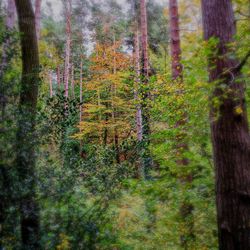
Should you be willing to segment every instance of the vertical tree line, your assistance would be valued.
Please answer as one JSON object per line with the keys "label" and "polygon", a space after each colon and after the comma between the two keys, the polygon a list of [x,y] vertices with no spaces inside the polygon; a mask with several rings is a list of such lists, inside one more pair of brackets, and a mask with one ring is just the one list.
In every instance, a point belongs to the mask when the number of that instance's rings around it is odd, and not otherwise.
{"label": "vertical tree line", "polygon": [[22,77],[20,85],[20,92],[19,111],[17,125],[16,152],[16,165],[18,176],[19,201],[22,244],[22,249],[40,249],[40,234],[39,207],[36,194],[36,186],[37,182],[36,175],[36,158],[35,154],[37,138],[36,137],[35,127],[36,123],[36,108],[38,95],[39,75],[39,60],[37,38],[36,34],[35,17],[31,2],[27,0],[20,1],[16,0],[16,5],[18,17],[19,29],[21,36],[22,66]]}

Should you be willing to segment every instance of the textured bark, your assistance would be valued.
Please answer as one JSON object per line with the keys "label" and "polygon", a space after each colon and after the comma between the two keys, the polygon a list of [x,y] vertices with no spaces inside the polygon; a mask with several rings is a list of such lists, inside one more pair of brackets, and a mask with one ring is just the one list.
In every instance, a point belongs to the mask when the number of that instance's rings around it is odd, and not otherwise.
{"label": "textured bark", "polygon": [[21,35],[22,65],[22,76],[20,88],[20,95],[19,112],[17,130],[16,153],[16,165],[19,179],[20,207],[20,212],[21,216],[20,221],[21,225],[22,249],[39,249],[39,210],[36,198],[36,194],[35,153],[36,138],[35,131],[35,122],[39,80],[39,60],[37,40],[36,36],[35,17],[33,11],[31,2],[28,0],[16,0],[17,13],[18,13],[19,28]]}
{"label": "textured bark", "polygon": [[142,63],[141,70],[141,76],[142,84],[141,88],[142,100],[141,105],[142,127],[142,141],[143,153],[142,157],[143,165],[143,174],[147,179],[148,173],[152,165],[152,160],[150,156],[149,146],[150,126],[150,117],[148,103],[150,96],[148,88],[149,67],[148,50],[148,36],[147,19],[147,15],[146,4],[145,0],[140,0],[140,18],[141,40],[141,65]]}
{"label": "textured bark", "polygon": [[177,0],[169,0],[169,5],[170,25],[170,39],[171,55],[172,61],[171,59],[172,65],[172,77],[174,80],[178,78],[182,79],[182,72],[181,55],[180,37],[179,20],[178,8],[178,4]]}
{"label": "textured bark", "polygon": [[75,98],[75,87],[74,84],[75,86],[74,79],[74,66],[72,63],[71,70],[71,97],[74,98]]}
{"label": "textured bark", "polygon": [[36,30],[37,38],[38,40],[40,39],[40,35],[41,19],[41,4],[42,0],[36,0],[35,3],[35,16]]}
{"label": "textured bark", "polygon": [[65,60],[64,77],[65,93],[65,97],[68,98],[69,94],[69,79],[70,63],[71,45],[71,22],[72,8],[72,4],[71,0],[68,0],[64,3],[66,4],[65,8],[66,26],[66,39],[65,56]]}
{"label": "textured bark", "polygon": [[238,65],[240,64],[229,44],[233,42],[233,37],[236,31],[232,2],[229,0],[202,0],[202,6],[204,33],[205,41],[213,37],[218,38],[218,42],[217,49],[213,49],[213,53],[209,58],[209,70],[210,82],[217,82],[213,94],[212,101],[216,98],[220,103],[218,107],[211,104],[210,117],[215,167],[216,171],[216,192],[217,210],[219,237],[219,245],[221,250],[246,250],[250,249],[250,140],[247,117],[244,93],[245,89],[244,84],[240,79],[241,75]]}

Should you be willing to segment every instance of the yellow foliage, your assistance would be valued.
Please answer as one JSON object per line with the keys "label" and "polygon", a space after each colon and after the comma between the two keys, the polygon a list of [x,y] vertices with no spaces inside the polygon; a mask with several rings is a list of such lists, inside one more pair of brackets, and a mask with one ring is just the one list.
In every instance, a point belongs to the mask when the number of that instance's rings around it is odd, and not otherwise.
{"label": "yellow foliage", "polygon": [[70,249],[70,245],[68,236],[62,233],[60,235],[60,242],[61,240],[60,244],[55,248],[58,250],[68,250]]}

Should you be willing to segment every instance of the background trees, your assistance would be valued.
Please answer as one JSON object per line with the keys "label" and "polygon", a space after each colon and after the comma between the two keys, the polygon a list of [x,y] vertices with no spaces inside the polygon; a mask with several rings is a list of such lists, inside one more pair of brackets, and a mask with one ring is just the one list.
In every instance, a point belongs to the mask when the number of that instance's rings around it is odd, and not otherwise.
{"label": "background trees", "polygon": [[[15,31],[16,19],[12,18],[13,29],[9,32],[7,23],[10,17],[14,17],[12,7],[6,16],[7,1],[0,5],[0,57],[8,59],[6,64],[2,63],[1,92],[5,97],[4,115],[0,122],[0,151],[1,247],[8,249],[20,249],[22,244],[21,235],[27,247],[31,248],[54,249],[218,249],[215,196],[215,177],[218,183],[217,194],[223,189],[223,193],[218,200],[220,243],[222,249],[227,249],[242,240],[242,249],[247,246],[247,233],[237,234],[235,227],[244,225],[244,220],[236,220],[234,214],[239,213],[247,218],[247,175],[238,176],[227,170],[248,171],[247,131],[245,106],[249,106],[249,85],[245,86],[245,103],[243,96],[243,82],[249,81],[249,63],[246,59],[249,37],[248,0],[233,1],[237,30],[231,25],[233,18],[230,1],[204,1],[203,6],[206,40],[202,40],[202,18],[199,0],[162,2],[151,0],[146,1],[80,0],[45,2],[37,0],[28,8],[32,22],[23,33],[29,32],[32,43],[26,42],[23,46],[30,54],[25,53],[22,61],[18,39],[27,37]],[[39,33],[39,74],[31,69],[38,69],[37,52],[34,41],[35,33]],[[223,198],[224,192],[230,184],[239,193]],[[212,150],[213,144],[218,175],[214,177]],[[211,144],[208,117],[210,108],[213,139]],[[32,205],[30,210],[20,210],[19,203]],[[227,226],[224,222],[227,217],[234,234],[227,233]],[[218,16],[227,15],[231,13],[224,23],[218,22]],[[32,63],[32,67],[24,67],[24,77],[21,82],[22,66]],[[225,206],[229,202],[238,202],[239,207]],[[20,111],[28,113],[21,116],[17,107],[20,101]],[[26,222],[32,223],[28,235]],[[207,62],[205,58],[209,58],[209,75],[207,71]],[[227,174],[225,181],[219,170]],[[230,164],[224,164],[230,157]],[[10,43],[6,51],[6,42]],[[40,87],[37,95],[38,82]],[[208,84],[208,74],[211,80]]]}

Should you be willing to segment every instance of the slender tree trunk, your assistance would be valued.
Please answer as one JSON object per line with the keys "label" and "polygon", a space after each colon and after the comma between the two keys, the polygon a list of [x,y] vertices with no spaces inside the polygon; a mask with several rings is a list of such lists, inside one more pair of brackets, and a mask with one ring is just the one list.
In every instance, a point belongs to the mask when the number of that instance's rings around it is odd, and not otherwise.
{"label": "slender tree trunk", "polygon": [[69,79],[70,63],[71,45],[71,20],[72,8],[72,4],[71,0],[67,0],[66,3],[65,9],[66,23],[66,39],[65,58],[65,62],[64,77],[65,93],[65,97],[68,98],[69,94]]}
{"label": "slender tree trunk", "polygon": [[53,96],[53,90],[52,75],[52,71],[49,71],[48,75],[49,81],[50,96],[51,99]]}
{"label": "slender tree trunk", "polygon": [[58,89],[60,89],[61,81],[61,74],[60,67],[58,64],[57,69],[57,85]]}
{"label": "slender tree trunk", "polygon": [[36,199],[36,180],[35,165],[36,161],[35,156],[36,137],[35,132],[36,108],[38,92],[39,78],[39,59],[37,39],[36,35],[35,18],[33,11],[31,2],[28,0],[15,0],[16,4],[19,23],[19,28],[21,35],[22,63],[22,74],[20,94],[19,113],[17,129],[16,154],[16,164],[19,180],[20,203],[22,247],[22,249],[40,249],[39,224],[39,212],[38,203]]}
{"label": "slender tree trunk", "polygon": [[181,53],[180,38],[179,19],[178,8],[178,4],[177,0],[169,0],[169,5],[170,25],[170,37],[171,55],[172,61],[171,59],[172,65],[172,77],[174,80],[178,78],[182,79],[183,78],[182,74],[182,70],[183,68],[181,62]]}
{"label": "slender tree trunk", "polygon": [[74,66],[72,63],[71,70],[71,94],[72,98],[75,98],[75,93],[74,78]]}
{"label": "slender tree trunk", "polygon": [[140,0],[140,14],[141,30],[141,34],[142,52],[142,75],[146,78],[145,81],[148,80],[149,70],[148,50],[148,37],[147,18],[147,13],[146,4],[145,0]]}
{"label": "slender tree trunk", "polygon": [[40,35],[41,19],[41,4],[42,0],[36,0],[35,3],[35,16],[36,30],[37,38],[38,40],[40,39]]}
{"label": "slender tree trunk", "polygon": [[244,94],[245,88],[240,72],[241,66],[234,53],[234,49],[231,47],[236,30],[232,2],[229,0],[202,0],[202,8],[204,32],[205,41],[211,38],[218,38],[217,48],[212,49],[214,53],[209,57],[209,70],[210,82],[215,83],[215,88],[211,100],[212,104],[214,99],[219,100],[219,106],[211,105],[210,116],[213,148],[216,173],[216,191],[217,213],[219,236],[219,248],[222,250],[246,250],[250,249],[250,140],[246,108],[246,102]]}
{"label": "slender tree trunk", "polygon": [[83,96],[83,92],[82,94],[83,90],[83,74],[82,76],[83,72],[82,73],[83,64],[82,60],[81,58],[80,69],[80,123],[82,120],[82,108]]}
{"label": "slender tree trunk", "polygon": [[[177,84],[177,88],[179,88],[179,94],[183,96],[183,68],[181,62],[181,51],[180,32],[179,25],[178,0],[169,0],[170,31],[171,62],[172,66],[172,77],[173,81]],[[180,242],[183,249],[190,249],[190,244],[194,239],[194,234],[193,229],[194,223],[194,219],[192,215],[194,208],[192,204],[189,200],[185,198],[182,202],[180,208],[181,226],[182,232],[180,236]],[[181,167],[186,168],[189,164],[189,160],[183,156],[183,153],[188,150],[188,146],[186,140],[185,123],[186,125],[187,114],[183,113],[181,120],[177,121],[176,127],[180,130],[179,134],[177,136],[177,150],[180,157],[177,161],[177,164]],[[193,179],[191,174],[185,174],[185,169],[180,170],[180,181],[182,186],[183,192],[188,192],[187,187],[191,184]],[[184,107],[180,107],[182,113]]]}
{"label": "slender tree trunk", "polygon": [[138,91],[138,90],[140,83],[140,54],[139,39],[139,35],[138,24],[136,30],[134,37],[134,42],[135,50],[134,48],[135,67],[135,71],[136,75],[135,80],[136,84],[134,92],[134,97],[136,102],[136,117],[137,135],[137,139],[140,143],[142,140],[142,117],[141,106],[139,102]]}
{"label": "slender tree trunk", "polygon": [[152,165],[152,160],[150,156],[149,146],[150,126],[149,121],[150,123],[150,117],[148,104],[149,96],[148,84],[149,70],[148,47],[148,38],[147,19],[147,15],[146,4],[145,0],[140,0],[140,18],[141,38],[141,42],[142,46],[141,47],[142,51],[141,60],[142,65],[141,70],[141,74],[142,84],[141,88],[142,98],[141,108],[142,124],[142,145],[143,149],[142,151],[144,152],[142,156],[143,166],[143,174],[146,178],[148,177],[148,173]]}

